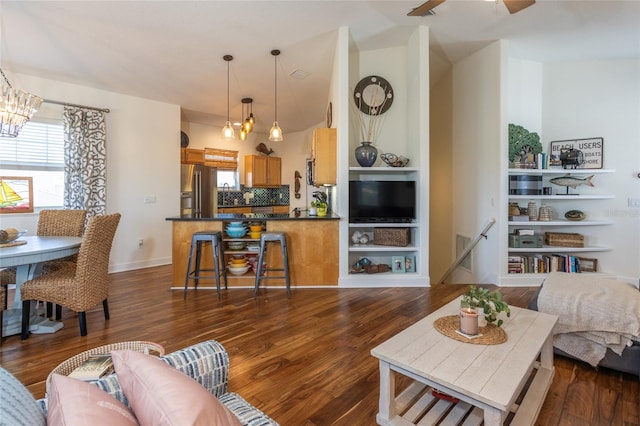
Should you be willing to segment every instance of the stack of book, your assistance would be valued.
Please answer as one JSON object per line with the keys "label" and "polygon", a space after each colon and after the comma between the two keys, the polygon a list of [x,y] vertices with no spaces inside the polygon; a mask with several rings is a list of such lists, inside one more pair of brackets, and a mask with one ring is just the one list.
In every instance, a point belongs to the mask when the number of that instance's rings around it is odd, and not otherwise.
{"label": "stack of book", "polygon": [[[576,273],[582,272],[581,265],[581,258],[577,256],[562,254],[552,254],[550,255],[536,254],[534,255],[508,256],[508,274],[527,273],[545,273],[559,271],[559,272]],[[590,262],[588,270],[595,273],[595,259],[583,259]]]}

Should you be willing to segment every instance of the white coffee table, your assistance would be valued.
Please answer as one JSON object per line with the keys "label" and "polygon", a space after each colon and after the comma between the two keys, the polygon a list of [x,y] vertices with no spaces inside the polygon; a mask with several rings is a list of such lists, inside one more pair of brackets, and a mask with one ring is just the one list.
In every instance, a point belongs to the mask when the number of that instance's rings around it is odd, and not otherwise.
{"label": "white coffee table", "polygon": [[[502,326],[507,334],[507,342],[495,345],[479,345],[462,342],[445,336],[432,326],[437,318],[458,314],[460,299],[456,299],[370,351],[379,360],[380,376],[379,412],[376,419],[379,425],[434,424],[446,416],[446,424],[458,424],[459,420],[465,418],[468,423],[484,421],[485,426],[502,425],[510,411],[516,411],[512,424],[534,424],[554,376],[552,332],[557,316],[511,306],[511,315]],[[395,374],[401,374],[413,379],[412,383],[396,396]],[[459,399],[457,403],[433,397],[431,389],[435,389]],[[537,371],[521,403],[515,403],[535,368]]]}

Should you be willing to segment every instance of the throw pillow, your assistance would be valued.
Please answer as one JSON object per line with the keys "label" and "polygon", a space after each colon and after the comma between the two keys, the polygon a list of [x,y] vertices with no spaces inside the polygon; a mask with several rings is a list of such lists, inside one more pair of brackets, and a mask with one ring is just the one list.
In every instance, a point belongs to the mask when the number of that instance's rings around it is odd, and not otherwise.
{"label": "throw pillow", "polygon": [[53,373],[48,396],[48,403],[47,424],[55,426],[62,425],[138,425],[136,419],[126,406],[112,396],[90,383]]}
{"label": "throw pillow", "polygon": [[0,367],[0,423],[5,424],[23,424],[37,426],[44,426],[46,423],[45,415],[28,389],[4,368]]}
{"label": "throw pillow", "polygon": [[172,425],[241,426],[239,421],[219,400],[193,379],[159,359],[134,351],[120,350],[111,352],[116,374],[124,392],[138,420],[142,426],[151,425],[155,426]]}

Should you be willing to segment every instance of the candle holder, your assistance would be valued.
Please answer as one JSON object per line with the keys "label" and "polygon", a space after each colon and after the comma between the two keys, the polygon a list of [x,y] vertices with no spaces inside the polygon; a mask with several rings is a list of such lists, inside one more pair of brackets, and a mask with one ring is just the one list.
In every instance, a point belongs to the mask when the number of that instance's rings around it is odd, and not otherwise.
{"label": "candle holder", "polygon": [[469,303],[462,301],[460,305],[460,332],[466,335],[473,336],[477,335],[479,330],[478,323],[478,315],[475,308],[471,307]]}

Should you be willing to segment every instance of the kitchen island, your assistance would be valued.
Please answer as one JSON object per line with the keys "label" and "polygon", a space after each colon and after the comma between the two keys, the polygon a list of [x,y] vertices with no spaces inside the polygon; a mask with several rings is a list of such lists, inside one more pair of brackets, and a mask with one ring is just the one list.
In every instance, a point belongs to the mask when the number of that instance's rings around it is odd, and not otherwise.
{"label": "kitchen island", "polygon": [[[211,217],[202,217],[187,215],[165,218],[172,223],[172,247],[173,287],[184,288],[185,279],[192,234],[199,231],[222,231],[223,235],[226,263],[233,254],[243,254],[247,256],[254,256],[258,253],[245,250],[235,251],[228,249],[228,241],[242,241],[255,244],[260,239],[252,239],[249,234],[239,239],[232,239],[224,231],[229,222],[243,221],[261,223],[265,231],[281,231],[286,233],[287,239],[291,288],[310,286],[338,286],[338,249],[339,217],[331,213],[324,217],[307,215],[307,212],[293,212],[289,214],[258,214],[220,213]],[[253,287],[256,278],[252,270],[238,277],[227,273],[229,287]],[[279,244],[269,243],[265,258],[268,268],[282,268],[282,262]],[[212,269],[211,246],[205,246],[201,268]],[[261,288],[266,283],[267,287],[285,286],[284,279],[271,279],[261,283]],[[201,279],[198,288],[215,288],[215,279]],[[281,275],[281,272],[274,272],[273,275]],[[192,280],[189,288],[193,288]]]}

